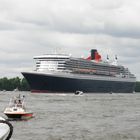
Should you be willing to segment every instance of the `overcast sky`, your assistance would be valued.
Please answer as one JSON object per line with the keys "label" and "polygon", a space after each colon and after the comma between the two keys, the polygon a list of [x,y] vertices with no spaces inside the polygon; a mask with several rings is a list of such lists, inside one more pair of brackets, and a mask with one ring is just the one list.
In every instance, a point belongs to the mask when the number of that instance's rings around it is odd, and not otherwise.
{"label": "overcast sky", "polygon": [[96,48],[100,53],[105,60],[107,55],[107,53],[112,61],[114,57],[117,53],[119,63],[129,68],[131,72],[137,76],[137,80],[140,80],[140,0],[0,0],[0,78],[5,76],[9,77],[13,77],[18,76],[22,77],[21,71],[26,71],[34,69],[35,62],[34,64],[33,56],[44,54],[51,53],[56,50],[72,54],[72,56],[81,57],[81,56],[88,57],[91,49]]}

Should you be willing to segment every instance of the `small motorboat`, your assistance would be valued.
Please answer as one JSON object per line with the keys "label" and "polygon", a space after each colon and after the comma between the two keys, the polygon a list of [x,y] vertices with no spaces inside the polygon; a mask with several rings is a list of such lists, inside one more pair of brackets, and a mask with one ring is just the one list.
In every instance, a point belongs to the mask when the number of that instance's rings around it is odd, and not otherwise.
{"label": "small motorboat", "polygon": [[26,111],[25,104],[25,96],[22,97],[22,99],[20,95],[16,97],[15,97],[11,99],[10,98],[9,106],[5,108],[4,113],[9,119],[29,119],[33,117],[33,113],[31,112]]}
{"label": "small motorboat", "polygon": [[76,90],[75,95],[83,95],[83,91],[77,91]]}
{"label": "small motorboat", "polygon": [[13,133],[13,128],[12,124],[4,119],[5,118],[0,117],[0,140],[9,140],[11,137]]}

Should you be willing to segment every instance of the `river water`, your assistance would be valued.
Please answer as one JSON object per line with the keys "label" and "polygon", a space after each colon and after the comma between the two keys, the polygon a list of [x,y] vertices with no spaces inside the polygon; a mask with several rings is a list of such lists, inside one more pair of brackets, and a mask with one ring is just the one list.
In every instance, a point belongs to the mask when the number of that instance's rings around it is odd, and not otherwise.
{"label": "river water", "polygon": [[34,112],[35,117],[29,120],[25,121],[11,121],[14,128],[14,132],[12,136],[11,140],[140,140],[140,94],[86,94],[78,96],[71,94],[66,94],[68,95],[63,94],[59,95],[60,94],[45,94],[25,92],[0,92],[0,108],[1,110],[0,115],[6,118],[6,117],[3,113],[4,108],[8,105],[10,98],[18,94],[25,95],[26,101],[27,109]]}

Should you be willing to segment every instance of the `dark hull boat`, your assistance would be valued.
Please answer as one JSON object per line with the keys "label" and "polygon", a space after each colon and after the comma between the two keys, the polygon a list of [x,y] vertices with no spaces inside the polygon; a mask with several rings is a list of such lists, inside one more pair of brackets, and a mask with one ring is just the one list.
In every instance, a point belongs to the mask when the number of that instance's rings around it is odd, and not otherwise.
{"label": "dark hull boat", "polygon": [[[61,77],[60,75],[58,76],[46,74],[36,73],[22,73],[29,83],[32,92],[63,92],[61,93],[65,92],[69,93],[70,92],[74,92],[78,90],[85,92],[89,92],[90,93],[94,92],[101,93],[107,93],[111,92],[120,93],[132,93],[134,90],[135,86],[135,82],[131,81],[132,82],[122,81],[115,81],[109,79],[109,80],[100,79],[100,80],[96,78],[94,79],[85,79],[72,77]],[[106,76],[105,78],[107,78]]]}
{"label": "dark hull boat", "polygon": [[120,93],[132,93],[134,90],[136,81],[136,77],[132,74],[130,73],[129,69],[117,64],[117,58],[114,63],[109,63],[108,61],[104,62],[101,60],[101,56],[97,53],[97,50],[92,50],[91,52],[91,56],[86,59],[80,58],[74,58],[68,55],[56,54],[37,56],[33,58],[36,59],[36,70],[31,72],[22,72],[23,76],[25,77],[29,84],[32,92],[57,92],[61,93],[66,92],[68,93],[77,91],[77,90],[90,93],[113,93],[111,92]]}

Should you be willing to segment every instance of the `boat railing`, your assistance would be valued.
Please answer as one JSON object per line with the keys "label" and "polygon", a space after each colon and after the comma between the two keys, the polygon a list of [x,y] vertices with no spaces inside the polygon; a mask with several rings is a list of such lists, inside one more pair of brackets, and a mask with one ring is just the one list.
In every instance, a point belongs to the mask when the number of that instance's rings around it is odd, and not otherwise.
{"label": "boat railing", "polygon": [[22,99],[19,95],[19,97],[14,97],[10,99],[9,103],[9,107],[20,107],[25,108],[25,99],[24,95]]}

